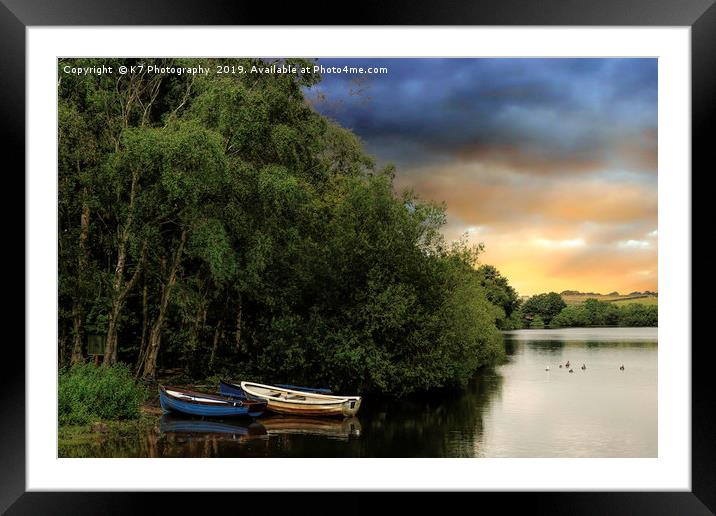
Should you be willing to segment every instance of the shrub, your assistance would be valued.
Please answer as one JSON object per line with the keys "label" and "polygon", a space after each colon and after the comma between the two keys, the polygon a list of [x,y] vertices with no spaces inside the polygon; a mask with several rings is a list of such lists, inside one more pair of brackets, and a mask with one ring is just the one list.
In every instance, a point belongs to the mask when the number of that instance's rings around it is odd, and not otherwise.
{"label": "shrub", "polygon": [[147,397],[147,390],[136,383],[128,367],[122,363],[107,367],[99,367],[88,363],[72,366],[74,367],[60,371],[58,393],[58,416],[60,425],[75,424],[86,424],[99,420],[110,420],[131,419],[139,417],[140,407]]}
{"label": "shrub", "polygon": [[543,329],[545,328],[545,324],[543,319],[538,315],[536,315],[532,320],[529,327],[532,329]]}

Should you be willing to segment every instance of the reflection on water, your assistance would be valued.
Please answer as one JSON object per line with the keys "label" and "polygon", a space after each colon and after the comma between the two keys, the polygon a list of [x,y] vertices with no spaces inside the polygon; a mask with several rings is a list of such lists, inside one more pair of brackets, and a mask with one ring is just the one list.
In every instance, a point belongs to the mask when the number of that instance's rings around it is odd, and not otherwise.
{"label": "reflection on water", "polygon": [[361,433],[361,425],[358,417],[352,417],[343,419],[337,418],[303,417],[296,417],[277,415],[260,420],[269,435],[279,435],[283,434],[290,435],[314,435],[335,438],[345,440],[360,437]]}
{"label": "reflection on water", "polygon": [[221,434],[227,438],[237,439],[243,437],[266,435],[266,428],[259,422],[255,421],[236,419],[229,419],[223,420],[196,418],[186,418],[172,414],[163,414],[160,419],[160,432],[165,433],[171,433],[179,435],[186,435],[192,438],[197,438],[201,436],[212,436],[215,434]]}
{"label": "reflection on water", "polygon": [[150,457],[657,457],[657,334],[655,328],[599,329],[527,330],[505,333],[508,362],[492,370],[484,370],[462,391],[442,391],[398,400],[366,398],[358,417],[344,419],[269,416],[255,420],[238,418],[220,420],[190,419],[169,415],[162,416],[157,425],[138,435],[119,437],[105,437],[90,446],[63,447],[62,456]]}

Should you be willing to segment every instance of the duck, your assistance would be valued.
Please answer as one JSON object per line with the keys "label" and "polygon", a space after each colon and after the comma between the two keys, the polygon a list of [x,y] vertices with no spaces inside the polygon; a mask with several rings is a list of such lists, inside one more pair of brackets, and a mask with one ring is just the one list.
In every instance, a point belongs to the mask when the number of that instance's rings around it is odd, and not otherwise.
{"label": "duck", "polygon": [[565,367],[569,367],[570,366],[570,362],[568,360],[565,365]]}
{"label": "duck", "polygon": [[624,371],[625,368],[623,364],[622,364],[619,369],[622,371]]}
{"label": "duck", "polygon": [[559,368],[562,368],[563,367],[561,363],[559,366]]}
{"label": "duck", "polygon": [[574,372],[572,368],[571,370],[570,368],[569,373],[573,373]]}
{"label": "duck", "polygon": [[581,367],[582,370],[586,370],[586,366],[584,363]]}

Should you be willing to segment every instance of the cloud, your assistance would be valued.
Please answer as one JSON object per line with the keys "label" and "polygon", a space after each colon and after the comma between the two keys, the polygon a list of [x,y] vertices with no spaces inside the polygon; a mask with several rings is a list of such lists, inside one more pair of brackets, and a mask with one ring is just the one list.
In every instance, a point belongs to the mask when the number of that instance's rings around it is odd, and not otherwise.
{"label": "cloud", "polygon": [[587,244],[584,239],[580,238],[561,240],[552,240],[540,238],[536,240],[537,245],[544,247],[551,248],[570,248],[583,247]]}
{"label": "cloud", "polygon": [[622,248],[631,249],[646,249],[651,247],[651,243],[647,241],[630,239],[631,240],[620,241],[617,245]]}
{"label": "cloud", "polygon": [[496,171],[479,163],[470,164],[455,162],[448,165],[399,170],[396,180],[397,188],[411,188],[423,198],[447,203],[449,213],[465,223],[473,225],[504,225],[519,222],[532,225],[547,221],[558,225],[567,222],[601,223],[622,224],[632,224],[643,220],[644,227],[652,227],[657,213],[656,185],[650,182],[605,179],[599,175],[579,175],[561,179],[529,176],[506,170]]}
{"label": "cloud", "polygon": [[332,75],[307,92],[316,109],[357,133],[380,164],[390,161],[397,163],[396,189],[410,189],[424,199],[447,203],[446,239],[455,239],[466,233],[469,239],[487,245],[482,261],[496,265],[523,295],[545,290],[574,289],[597,291],[656,290],[657,186],[657,59],[319,59],[328,66],[386,66],[389,74],[361,77]]}
{"label": "cloud", "polygon": [[511,167],[532,162],[543,172],[565,170],[564,164],[572,164],[572,170],[587,170],[616,158],[614,148],[624,146],[618,157],[628,168],[653,170],[654,151],[643,147],[643,139],[656,140],[656,59],[320,59],[322,63],[333,65],[387,66],[388,75],[362,77],[360,88],[355,87],[356,77],[345,75],[329,76],[308,96],[325,100],[316,103],[317,108],[359,134],[380,157],[403,164],[432,162],[454,157],[486,156],[497,162],[503,157]]}

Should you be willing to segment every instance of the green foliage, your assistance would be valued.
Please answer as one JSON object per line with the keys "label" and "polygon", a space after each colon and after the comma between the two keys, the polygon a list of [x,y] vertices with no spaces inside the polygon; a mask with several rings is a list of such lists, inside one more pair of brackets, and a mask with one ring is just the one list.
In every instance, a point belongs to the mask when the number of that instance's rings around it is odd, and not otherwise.
{"label": "green foliage", "polygon": [[76,365],[71,368],[62,370],[59,375],[58,400],[58,416],[60,425],[73,424],[87,424],[97,420],[111,420],[132,419],[139,416],[141,405],[147,397],[146,389],[136,383],[128,367],[122,364],[106,367],[86,363]]}
{"label": "green foliage", "polygon": [[531,320],[529,328],[532,329],[543,329],[545,328],[545,324],[541,316],[539,315],[535,315]]}
{"label": "green foliage", "polygon": [[531,327],[532,322],[537,316],[541,319],[543,325],[549,325],[552,319],[562,310],[567,306],[560,295],[554,291],[549,293],[541,294],[530,297],[523,305],[521,311],[525,326]]}
{"label": "green foliage", "polygon": [[567,327],[612,326],[632,327],[637,326],[658,326],[658,305],[647,305],[632,303],[622,305],[588,298],[584,303],[576,305],[568,305],[556,316],[552,319],[549,326],[553,328]]}
{"label": "green foliage", "polygon": [[504,330],[515,329],[516,321],[512,317],[520,305],[520,299],[515,289],[509,285],[508,281],[494,266],[488,265],[481,265],[477,270],[480,277],[482,287],[484,288],[488,299],[492,304],[502,309],[502,311],[496,322],[498,327]]}
{"label": "green foliage", "polygon": [[[475,268],[481,247],[445,244],[439,229],[445,222],[445,207],[394,190],[395,166],[378,170],[354,134],[314,112],[303,93],[320,79],[314,74],[253,74],[196,76],[130,75],[63,77],[60,87],[60,318],[61,350],[74,328],[77,313],[85,331],[107,331],[109,309],[120,306],[117,321],[120,359],[130,363],[145,359],[149,330],[161,335],[156,367],[180,367],[195,378],[219,374],[275,382],[320,384],[343,390],[400,394],[449,385],[463,385],[479,367],[499,361],[504,353],[496,323],[505,328],[516,324],[518,300],[514,291],[494,267]],[[216,65],[222,60],[166,59],[159,65]],[[87,246],[79,246],[82,210],[90,214]],[[230,62],[244,67],[271,64],[257,58]],[[72,65],[92,65],[92,60],[72,60]],[[116,59],[115,66],[137,64]],[[117,284],[130,286],[125,294]]]}
{"label": "green foliage", "polygon": [[582,327],[591,325],[591,321],[587,312],[583,304],[577,305],[568,305],[556,316],[551,320],[549,325],[551,328],[570,327]]}
{"label": "green foliage", "polygon": [[501,321],[497,321],[500,323],[500,329],[505,331],[510,330],[517,330],[523,328],[523,322],[521,316],[520,309],[513,311],[509,318],[502,319]]}
{"label": "green foliage", "polygon": [[650,326],[654,327],[658,326],[658,305],[647,305],[636,303],[630,303],[625,305],[619,306],[619,324],[623,326]]}

